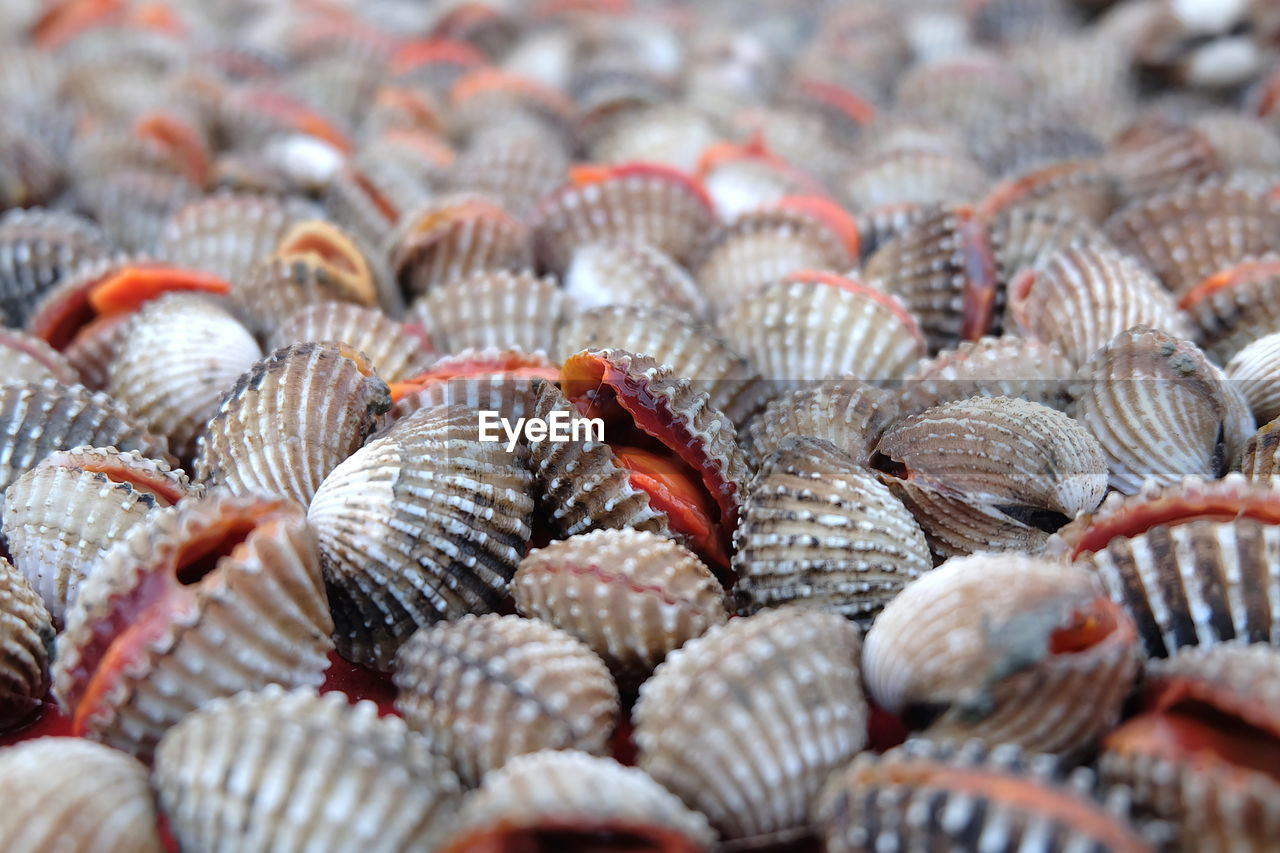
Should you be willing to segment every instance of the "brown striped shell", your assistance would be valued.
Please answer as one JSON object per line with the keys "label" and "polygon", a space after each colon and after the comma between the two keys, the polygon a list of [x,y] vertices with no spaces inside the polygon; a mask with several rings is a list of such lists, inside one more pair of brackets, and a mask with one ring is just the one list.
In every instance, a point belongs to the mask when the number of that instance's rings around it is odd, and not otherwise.
{"label": "brown striped shell", "polygon": [[434,848],[462,795],[462,785],[444,757],[432,751],[427,742],[394,716],[379,716],[376,705],[368,700],[351,704],[343,693],[316,694],[310,687],[287,691],[273,684],[258,691],[212,700],[166,732],[157,749],[153,785],[171,831],[184,849],[260,851],[286,849],[392,851]]}
{"label": "brown striped shell", "polygon": [[[1020,227],[1026,229],[1026,220],[1043,228],[1043,221],[1066,220],[1092,229],[1101,240],[1101,225],[1114,210],[1118,201],[1115,180],[1097,159],[1059,161],[1034,166],[1004,179],[988,189],[977,205],[979,212],[993,223],[993,241],[999,250],[1001,242],[999,235],[1000,230],[1017,230],[1019,218],[1025,222]],[[1015,226],[1000,222],[1007,217],[1014,220]]]}
{"label": "brown striped shell", "polygon": [[539,199],[562,184],[568,172],[569,160],[561,144],[548,144],[542,134],[492,131],[473,136],[445,176],[445,187],[448,191],[481,193],[495,198],[506,209],[524,218]]}
{"label": "brown striped shell", "polygon": [[811,807],[826,777],[849,760],[865,744],[867,709],[859,675],[860,631],[854,624],[835,614],[795,608],[782,608],[731,621],[673,651],[643,686],[633,712],[639,767],[706,816],[726,841],[743,840],[753,843],[805,836]]}
{"label": "brown striped shell", "polygon": [[1012,743],[1037,751],[1080,756],[1116,723],[1140,665],[1141,652],[1134,624],[1107,596],[1095,577],[1083,568],[1012,552],[953,558],[910,584],[884,608],[867,633],[862,663],[870,696],[881,707],[925,725],[924,736],[937,740],[962,742],[973,737],[992,743]]}
{"label": "brown striped shell", "polygon": [[398,691],[396,706],[411,728],[425,735],[432,749],[449,757],[464,784],[475,785],[485,773],[501,767],[512,757],[545,749],[577,749],[595,755],[604,755],[619,714],[618,692],[603,661],[584,644],[563,631],[539,621],[512,616],[469,616],[421,629],[401,648],[393,677]]}
{"label": "brown striped shell", "polygon": [[363,444],[391,404],[389,390],[364,355],[338,343],[303,342],[278,349],[243,373],[228,392],[200,438],[194,467],[197,479],[210,484],[225,485],[235,493],[255,492],[285,496],[307,504],[329,471]]}
{"label": "brown striped shell", "polygon": [[860,210],[907,202],[921,205],[940,204],[957,204],[972,201],[981,195],[991,180],[982,167],[967,154],[910,147],[903,147],[873,152],[851,163],[838,180],[842,197],[852,209]]}
{"label": "brown striped shell", "polygon": [[65,630],[58,636],[52,687],[62,709],[73,721],[72,732],[118,747],[147,761],[164,731],[207,700],[276,682],[287,686],[320,685],[328,663],[333,625],[326,602],[315,541],[301,508],[294,503],[251,496],[238,498],[218,489],[206,497],[155,513],[130,531],[102,560],[67,613]]}
{"label": "brown striped shell", "polygon": [[1280,277],[1280,255],[1268,253],[1223,269],[1198,284],[1184,295],[1180,302],[1193,324],[1197,341],[1207,354],[1219,364],[1224,365],[1239,351],[1256,339],[1280,331]]}
{"label": "brown striped shell", "polygon": [[1067,408],[1069,382],[1075,371],[1071,363],[1056,346],[1033,339],[1005,336],[1000,338],[985,337],[973,342],[964,342],[954,349],[941,351],[931,359],[920,362],[903,378],[902,405],[904,412],[914,413],[945,402],[977,396],[999,396],[1016,397],[1060,409]]}
{"label": "brown striped shell", "polygon": [[355,662],[389,670],[398,648],[420,625],[498,609],[529,540],[533,506],[523,447],[509,454],[504,443],[479,441],[477,411],[461,406],[424,409],[398,421],[335,467],[319,486],[307,513],[319,543],[340,654]]}
{"label": "brown striped shell", "polygon": [[548,622],[582,640],[607,663],[621,687],[637,686],[670,651],[728,619],[724,590],[710,570],[688,549],[657,534],[631,529],[590,531],[531,551],[521,562],[511,582],[511,595],[520,614]]}
{"label": "brown striped shell", "polygon": [[273,334],[279,324],[305,307],[333,300],[363,304],[351,294],[329,263],[315,257],[274,255],[255,264],[235,284],[229,298],[244,323],[260,337]]}
{"label": "brown striped shell", "polygon": [[563,278],[565,295],[577,312],[612,305],[666,306],[698,319],[709,314],[708,300],[699,285],[688,272],[662,251],[642,243],[616,241],[584,244],[575,248]]}
{"label": "brown striped shell", "polygon": [[1135,200],[1208,182],[1223,174],[1222,163],[1208,136],[1184,121],[1154,112],[1150,112],[1134,121],[1111,139],[1104,161],[1109,171],[1116,176],[1124,196]]}
{"label": "brown striped shell", "polygon": [[85,218],[69,212],[39,208],[13,208],[0,215],[0,312],[13,325],[23,325],[41,297],[51,290],[79,264],[108,257],[113,253],[110,243],[97,225]]}
{"label": "brown striped shell", "polygon": [[234,282],[243,278],[255,264],[271,255],[292,226],[315,217],[309,207],[296,201],[284,201],[265,195],[222,193],[198,199],[176,210],[166,223],[156,246],[156,254],[175,266],[208,271]]}
{"label": "brown striped shell", "polygon": [[883,434],[878,447],[876,464],[886,485],[907,505],[923,528],[935,554],[944,557],[986,550],[1036,550],[1044,544],[1050,532],[1080,512],[1096,508],[1105,494],[1107,471],[1101,448],[1088,431],[1063,413],[1039,404],[1014,398],[976,397],[937,406],[903,419]]}
{"label": "brown striped shell", "polygon": [[218,304],[199,294],[171,293],[149,302],[130,317],[119,344],[105,390],[153,431],[166,437],[172,450],[180,459],[190,459],[195,451],[198,437],[217,410],[225,392],[233,386],[239,376],[263,356],[255,338],[234,316]]}
{"label": "brown striped shell", "polygon": [[489,347],[517,348],[529,353],[554,351],[558,325],[568,308],[564,294],[552,277],[540,277],[529,271],[492,270],[475,272],[435,286],[411,305],[410,314],[422,327],[436,349],[442,353],[451,354],[472,348],[481,349]]}
{"label": "brown striped shell", "polygon": [[1093,774],[1081,768],[1067,777],[1054,763],[1006,744],[989,747],[976,742],[961,746],[915,740],[881,755],[865,751],[829,779],[813,815],[829,853],[864,853],[884,849],[936,850],[971,849],[984,842],[999,850],[1034,850],[1052,853],[1092,849],[1114,853],[1153,853],[1155,849],[1131,826],[1123,799],[1099,802]]}
{"label": "brown striped shell", "polygon": [[435,356],[425,335],[391,319],[379,309],[346,302],[324,301],[302,307],[282,321],[267,338],[267,350],[274,350],[296,343],[308,341],[343,343],[367,356],[379,375],[389,383],[409,378],[428,366]]}
{"label": "brown striped shell", "polygon": [[54,380],[66,385],[74,384],[80,381],[78,372],[62,353],[52,347],[40,337],[12,328],[0,328],[0,358],[4,360],[6,382],[24,381],[35,382]]}
{"label": "brown striped shell", "polygon": [[788,440],[797,436],[808,436],[829,441],[859,464],[869,465],[883,432],[900,417],[900,397],[897,393],[853,380],[844,379],[805,384],[772,399],[761,413],[750,420],[746,430],[738,433],[748,459],[756,469],[767,456],[781,448]]}
{"label": "brown striped shell", "polygon": [[909,582],[933,567],[929,546],[909,510],[869,471],[825,440],[800,437],[784,443],[781,449],[767,457],[749,488],[737,534],[732,566],[737,577],[734,593],[740,613],[748,614],[788,604],[837,612],[865,626]]}
{"label": "brown striped shell", "polygon": [[603,839],[629,849],[651,849],[674,853],[700,853],[711,850],[716,836],[703,815],[686,807],[678,798],[639,769],[574,750],[549,750],[512,758],[502,768],[487,774],[481,786],[462,801],[455,825],[441,847],[442,853],[464,853],[494,845],[501,848],[528,839],[537,844],[542,838],[553,838],[560,849],[580,850]]}
{"label": "brown striped shell", "polygon": [[11,484],[4,492],[4,516],[0,527],[10,558],[42,598],[58,628],[62,626],[66,609],[73,604],[83,580],[92,572],[103,554],[130,530],[156,511],[185,499],[202,496],[203,489],[191,484],[182,469],[172,470],[166,462],[148,458],[135,451],[120,452],[114,448],[81,448],[53,452]]}
{"label": "brown striped shell", "polygon": [[1251,480],[1262,482],[1268,482],[1280,477],[1280,471],[1276,464],[1276,454],[1280,446],[1280,417],[1261,426],[1256,433],[1249,438],[1242,453],[1240,471]]}
{"label": "brown striped shell", "polygon": [[1084,364],[1093,354],[1125,330],[1144,324],[1179,337],[1190,337],[1191,329],[1175,302],[1154,277],[1129,256],[1103,246],[1075,243],[1053,253],[1035,268],[1025,270],[1009,283],[1006,327],[1018,334],[1056,345],[1077,366]]}
{"label": "brown striped shell", "polygon": [[[996,215],[990,226],[989,232],[998,278],[1006,286],[1024,270],[1040,266],[1051,258],[1054,253],[1075,243],[1088,244],[1096,248],[1108,247],[1109,243],[1097,226],[1069,211],[1057,206],[1017,205]],[[997,318],[1002,325],[1005,318]]]}
{"label": "brown striped shell", "polygon": [[54,850],[70,853],[111,853],[128,850],[137,853],[161,853],[166,849],[157,832],[156,811],[145,765],[119,750],[76,737],[41,737],[0,751],[0,793],[8,807],[0,815],[0,844],[11,853],[43,853]]}
{"label": "brown striped shell", "polygon": [[1268,422],[1280,415],[1280,390],[1277,386],[1280,375],[1280,333],[1273,333],[1254,341],[1242,349],[1225,365],[1224,372],[1228,380],[1235,384],[1247,401],[1258,423]]}
{"label": "brown striped shell", "polygon": [[0,731],[6,730],[24,722],[38,711],[50,685],[49,666],[53,649],[54,629],[49,612],[40,597],[27,580],[7,559],[0,557]]}

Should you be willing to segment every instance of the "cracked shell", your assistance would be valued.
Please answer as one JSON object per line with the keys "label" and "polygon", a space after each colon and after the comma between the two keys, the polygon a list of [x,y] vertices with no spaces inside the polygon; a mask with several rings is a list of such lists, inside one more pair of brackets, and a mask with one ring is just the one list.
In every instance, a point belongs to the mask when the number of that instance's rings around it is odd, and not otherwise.
{"label": "cracked shell", "polygon": [[273,684],[257,692],[247,692],[209,702],[166,732],[157,749],[153,784],[171,830],[183,849],[261,851],[292,849],[328,851],[360,850],[387,853],[409,849],[433,849],[460,799],[463,787],[444,757],[432,751],[428,743],[394,716],[379,716],[376,705],[368,700],[351,704],[343,693],[316,694],[310,687],[287,691]]}
{"label": "cracked shell", "polygon": [[867,706],[859,675],[860,632],[856,625],[835,614],[795,608],[784,608],[730,621],[672,652],[642,687],[633,712],[639,767],[706,816],[725,840],[757,844],[806,836],[810,808],[828,774],[847,763],[866,741]]}
{"label": "cracked shell", "polygon": [[449,756],[464,784],[476,785],[484,774],[501,767],[512,757],[546,749],[578,749],[593,755],[604,755],[619,714],[619,694],[604,662],[579,640],[546,623],[514,616],[466,615],[456,621],[421,628],[403,647],[397,658],[394,681],[398,691],[396,706],[411,728],[425,735],[433,750]]}
{"label": "cracked shell", "polygon": [[7,559],[0,557],[0,732],[24,722],[39,710],[50,684],[49,667],[54,641],[54,629],[49,612],[39,596],[23,576]]}

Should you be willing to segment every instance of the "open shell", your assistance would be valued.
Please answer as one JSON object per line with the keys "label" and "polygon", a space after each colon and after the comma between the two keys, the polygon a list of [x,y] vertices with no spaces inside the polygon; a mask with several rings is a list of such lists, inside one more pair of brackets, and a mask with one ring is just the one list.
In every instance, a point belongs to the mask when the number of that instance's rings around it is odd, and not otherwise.
{"label": "open shell", "polygon": [[72,213],[40,208],[13,208],[0,216],[0,316],[7,317],[10,324],[23,325],[40,299],[81,263],[105,258],[112,254],[110,243],[100,229],[88,219]]}

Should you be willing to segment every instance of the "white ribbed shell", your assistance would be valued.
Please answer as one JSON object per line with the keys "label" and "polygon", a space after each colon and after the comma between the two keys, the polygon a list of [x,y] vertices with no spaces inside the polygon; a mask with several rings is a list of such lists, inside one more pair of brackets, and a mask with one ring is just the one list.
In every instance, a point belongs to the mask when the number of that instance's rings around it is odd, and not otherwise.
{"label": "white ribbed shell", "polygon": [[390,318],[380,310],[347,302],[323,301],[302,308],[282,320],[268,338],[267,349],[274,350],[300,341],[335,341],[345,343],[367,355],[379,374],[388,382],[403,380],[425,368],[435,356],[426,347],[423,339],[410,333],[402,324]]}
{"label": "white ribbed shell", "polygon": [[36,711],[45,697],[49,683],[48,670],[54,638],[54,630],[48,610],[20,572],[0,556],[0,731],[24,721]]}
{"label": "white ribbed shell", "polygon": [[529,353],[553,351],[562,315],[567,309],[564,294],[552,277],[539,277],[527,270],[520,272],[501,270],[480,271],[436,286],[410,307],[410,314],[421,323],[436,350],[446,355],[472,348],[517,348]]}
{"label": "white ribbed shell", "polygon": [[685,314],[700,318],[708,313],[707,299],[689,272],[660,250],[642,243],[616,241],[585,244],[575,248],[563,278],[565,295],[579,311],[610,305],[624,305],[669,306]]}
{"label": "white ribbed shell", "polygon": [[1280,416],[1280,333],[1273,333],[1251,343],[1235,355],[1225,367],[1226,378],[1235,384],[1248,402],[1258,423],[1266,423]]}

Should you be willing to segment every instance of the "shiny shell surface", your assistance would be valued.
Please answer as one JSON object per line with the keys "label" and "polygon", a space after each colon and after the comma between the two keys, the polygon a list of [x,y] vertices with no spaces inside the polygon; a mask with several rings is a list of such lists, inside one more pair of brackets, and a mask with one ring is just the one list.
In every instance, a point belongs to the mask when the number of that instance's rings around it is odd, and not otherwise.
{"label": "shiny shell surface", "polygon": [[323,301],[306,306],[289,315],[276,327],[267,340],[266,348],[271,351],[299,342],[339,342],[363,353],[368,357],[380,377],[389,383],[408,378],[426,367],[434,358],[428,339],[412,331],[403,324],[393,320],[378,309],[347,302]]}
{"label": "shiny shell surface", "polygon": [[48,609],[24,576],[6,559],[0,558],[0,730],[8,729],[25,721],[38,711],[49,685],[49,667],[53,645],[54,629]]}
{"label": "shiny shell surface", "polygon": [[436,286],[410,306],[410,316],[419,322],[435,348],[442,353],[456,353],[467,349],[492,347],[517,348],[529,353],[554,351],[558,326],[568,307],[565,295],[552,277],[539,277],[528,271],[518,272],[500,270],[467,275]]}

